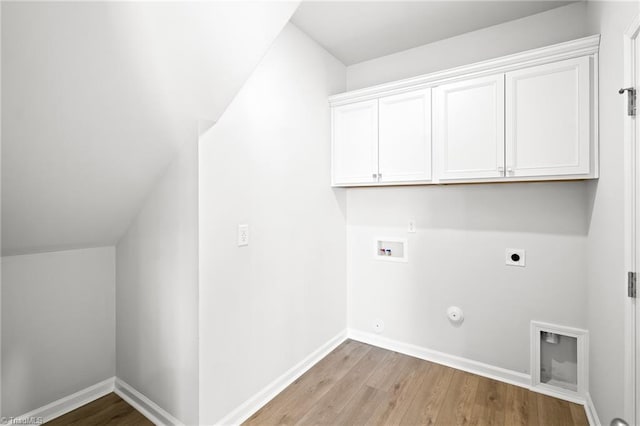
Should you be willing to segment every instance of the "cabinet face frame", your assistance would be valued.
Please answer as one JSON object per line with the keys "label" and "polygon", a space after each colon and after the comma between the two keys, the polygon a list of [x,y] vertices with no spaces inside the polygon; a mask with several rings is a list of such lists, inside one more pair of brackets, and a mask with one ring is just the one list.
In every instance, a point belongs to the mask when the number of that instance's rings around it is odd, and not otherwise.
{"label": "cabinet face frame", "polygon": [[[431,121],[432,117],[431,88],[427,88],[390,96],[382,97],[378,100],[379,114],[378,120],[379,130],[378,148],[379,183],[427,182],[431,180],[432,174],[432,145],[431,140],[432,136]],[[413,111],[411,117],[407,113],[406,118],[415,118],[415,122],[405,123],[401,122],[404,117],[394,122],[393,108],[406,102],[418,100],[421,110]],[[394,164],[406,162],[408,156],[410,156],[423,164],[416,169],[393,173]],[[395,146],[404,142],[410,143],[414,142],[412,146],[406,148],[410,151],[413,147],[417,152],[403,152],[407,150],[399,150],[405,157],[395,158],[389,154],[387,148]],[[413,141],[403,140],[398,134],[407,123],[412,126],[423,127],[419,133],[408,135]]]}
{"label": "cabinet face frame", "polygon": [[[378,101],[377,100],[370,100],[344,105],[332,108],[331,112],[332,134],[332,152],[331,171],[332,185],[365,184],[370,184],[377,183],[378,159]],[[368,161],[369,165],[368,171],[360,173],[350,173],[346,171],[347,167],[340,169],[339,165],[343,164],[342,161],[349,161],[343,157],[339,158],[345,154],[342,150],[348,145],[341,138],[346,137],[340,128],[344,124],[341,120],[344,114],[354,113],[358,111],[364,111],[368,116],[368,122],[364,124],[368,127],[368,135],[360,144],[367,146],[369,157]]]}
{"label": "cabinet face frame", "polygon": [[[505,110],[506,116],[505,124],[506,138],[506,163],[507,177],[511,178],[556,176],[571,175],[588,177],[595,173],[592,163],[593,152],[597,152],[593,146],[591,105],[593,104],[592,89],[592,59],[588,57],[580,57],[527,68],[506,73],[506,87],[505,92],[506,106]],[[559,76],[569,73],[572,78],[569,82],[572,87],[563,86],[552,88],[541,87],[540,92],[552,90],[561,95],[572,92],[575,96],[568,101],[575,110],[566,113],[575,112],[575,126],[569,139],[565,141],[564,149],[573,149],[573,161],[561,163],[553,162],[553,147],[559,144],[544,146],[544,141],[548,139],[553,141],[554,135],[541,130],[539,153],[531,152],[536,149],[536,141],[529,140],[527,148],[533,157],[544,157],[552,160],[546,163],[531,157],[529,165],[518,164],[519,144],[518,135],[520,120],[530,120],[526,125],[535,128],[536,99],[530,99],[527,104],[528,114],[519,115],[518,107],[520,94],[518,84],[528,81],[535,85],[535,79],[544,82]],[[539,108],[541,117],[555,106],[547,104],[542,100]],[[548,125],[550,121],[541,119],[540,126]],[[558,111],[558,117],[565,111]],[[569,142],[572,147],[566,147]]]}
{"label": "cabinet face frame", "polygon": [[[504,176],[504,91],[504,73],[489,76],[465,80],[439,86],[434,89],[434,147],[436,162],[436,172],[439,180],[444,182],[449,181],[466,181],[476,179],[498,179]],[[487,129],[493,128],[493,140],[483,141],[495,151],[490,167],[469,167],[465,169],[451,169],[449,154],[449,110],[450,96],[485,88],[490,88],[494,104],[486,107],[491,108],[492,120],[487,125]],[[468,135],[463,135],[465,143],[471,148],[475,140],[475,136],[472,132]],[[473,130],[458,126],[460,131]],[[481,104],[479,108],[486,109]],[[470,118],[471,113],[465,115]]]}

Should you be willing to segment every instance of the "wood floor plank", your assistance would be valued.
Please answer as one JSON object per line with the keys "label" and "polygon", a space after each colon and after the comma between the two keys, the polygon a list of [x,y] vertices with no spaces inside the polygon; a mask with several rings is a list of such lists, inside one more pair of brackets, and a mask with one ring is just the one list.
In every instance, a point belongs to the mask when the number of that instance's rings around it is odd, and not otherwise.
{"label": "wood floor plank", "polygon": [[[383,403],[387,398],[386,392],[380,390],[366,385],[361,387],[356,394],[349,402],[336,418],[333,425],[361,425],[372,424],[373,419],[376,407]],[[381,424],[374,421],[373,424]],[[314,424],[312,422],[308,424]]]}
{"label": "wood floor plank", "polygon": [[335,383],[328,393],[319,399],[315,404],[296,424],[303,425],[308,424],[312,422],[315,424],[334,424],[337,416],[364,385],[367,380],[379,367],[383,360],[389,356],[389,352],[379,348],[372,347],[370,351],[356,364],[349,370],[347,374]]}
{"label": "wood floor plank", "polygon": [[416,358],[394,352],[390,352],[390,356],[386,358],[384,363],[368,378],[367,385],[387,392],[391,392],[401,384],[410,374],[416,370],[423,361]]}
{"label": "wood floor plank", "polygon": [[[48,425],[54,426],[71,424],[86,417],[92,412],[88,410],[87,404],[66,414],[65,415],[52,420],[46,423]],[[110,393],[98,399],[97,399],[91,403],[91,410],[96,411],[101,411],[107,408],[109,405],[117,403],[120,399],[115,393]]]}
{"label": "wood floor plank", "polygon": [[589,424],[588,419],[586,415],[585,407],[581,405],[573,403],[569,403],[571,415],[573,420],[574,425],[586,426]]}
{"label": "wood floor plank", "polygon": [[423,377],[421,385],[402,419],[402,423],[414,425],[429,425],[436,424],[438,414],[444,400],[454,372],[454,369],[442,365],[432,364]]}
{"label": "wood floor plank", "polygon": [[95,426],[105,424],[120,424],[121,419],[131,412],[130,408],[125,401],[119,401],[116,403],[111,405],[100,412],[92,414],[77,422],[77,424],[87,425],[87,426],[91,425]]}
{"label": "wood floor plank", "polygon": [[346,375],[351,368],[371,350],[371,346],[356,341],[348,340],[313,367],[247,420],[246,425],[286,425],[293,424],[298,420],[327,392],[331,389],[336,382]]}
{"label": "wood floor plank", "polygon": [[505,407],[507,388],[507,384],[483,377],[480,377],[470,423],[472,425],[505,425]]}
{"label": "wood floor plank", "polygon": [[534,426],[538,425],[537,401],[536,394],[524,388],[518,387],[514,387],[507,392],[507,397],[505,409],[505,425],[524,426]]}
{"label": "wood floor plank", "polygon": [[140,412],[134,411],[135,412],[130,412],[116,419],[113,419],[107,423],[103,424],[106,426],[108,425],[111,426],[130,426],[145,425],[150,424],[148,419],[145,418]]}
{"label": "wood floor plank", "polygon": [[390,363],[388,358],[384,364],[395,365],[397,369],[391,380],[385,381],[380,381],[376,378],[372,378],[367,384],[375,383],[379,386],[378,389],[384,392],[386,399],[379,404],[367,424],[386,425],[396,425],[401,424],[402,420],[408,409],[411,402],[421,386],[427,371],[432,364],[418,359],[397,354],[406,359],[403,363]]}
{"label": "wood floor plank", "polygon": [[450,385],[438,417],[438,423],[444,425],[466,425],[470,423],[480,377],[479,376],[456,370],[453,374]]}
{"label": "wood floor plank", "polygon": [[536,395],[537,400],[539,424],[550,426],[556,426],[571,425],[573,424],[573,420],[569,403],[566,401],[540,394]]}

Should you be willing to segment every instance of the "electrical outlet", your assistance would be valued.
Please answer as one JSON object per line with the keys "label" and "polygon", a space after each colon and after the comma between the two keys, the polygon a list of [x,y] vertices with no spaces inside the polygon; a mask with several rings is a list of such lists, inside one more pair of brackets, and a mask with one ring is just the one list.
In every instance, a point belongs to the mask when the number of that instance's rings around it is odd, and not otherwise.
{"label": "electrical outlet", "polygon": [[505,254],[505,264],[509,266],[516,266],[525,267],[525,249],[517,249],[507,248]]}
{"label": "electrical outlet", "polygon": [[415,233],[416,231],[416,223],[414,219],[410,219],[408,223],[408,232],[411,233]]}
{"label": "electrical outlet", "polygon": [[245,224],[241,224],[243,225],[238,225],[237,242],[238,246],[247,246],[249,243],[249,225]]}

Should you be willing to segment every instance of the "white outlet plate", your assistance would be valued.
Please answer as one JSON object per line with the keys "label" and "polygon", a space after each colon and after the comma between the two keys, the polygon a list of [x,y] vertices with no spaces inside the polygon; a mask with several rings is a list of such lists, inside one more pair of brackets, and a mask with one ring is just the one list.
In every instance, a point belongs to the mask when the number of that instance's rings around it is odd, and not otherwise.
{"label": "white outlet plate", "polygon": [[238,225],[237,242],[238,246],[247,246],[249,243],[249,225],[245,224],[240,224],[242,225]]}
{"label": "white outlet plate", "polygon": [[406,230],[410,233],[415,233],[416,231],[416,223],[414,219],[410,219],[408,223],[408,230]]}
{"label": "white outlet plate", "polygon": [[505,264],[509,266],[516,266],[525,267],[526,264],[525,259],[525,255],[526,253],[524,249],[507,248],[505,254]]}
{"label": "white outlet plate", "polygon": [[384,323],[382,320],[378,319],[375,319],[372,325],[374,332],[378,333],[379,334],[383,332],[384,330]]}

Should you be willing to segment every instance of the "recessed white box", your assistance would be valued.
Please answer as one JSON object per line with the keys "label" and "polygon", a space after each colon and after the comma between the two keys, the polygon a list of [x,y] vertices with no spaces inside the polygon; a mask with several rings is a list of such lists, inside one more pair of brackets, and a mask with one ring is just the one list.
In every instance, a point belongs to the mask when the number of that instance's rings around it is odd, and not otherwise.
{"label": "recessed white box", "polygon": [[524,249],[507,248],[505,254],[505,264],[509,266],[516,266],[525,267],[525,255],[526,253]]}
{"label": "recessed white box", "polygon": [[586,330],[535,321],[531,321],[531,353],[530,357],[531,365],[531,375],[532,387],[551,392],[572,396],[585,396],[588,388],[588,331]]}
{"label": "recessed white box", "polygon": [[374,259],[395,262],[408,262],[408,246],[407,239],[397,238],[376,238],[374,241],[373,253]]}

